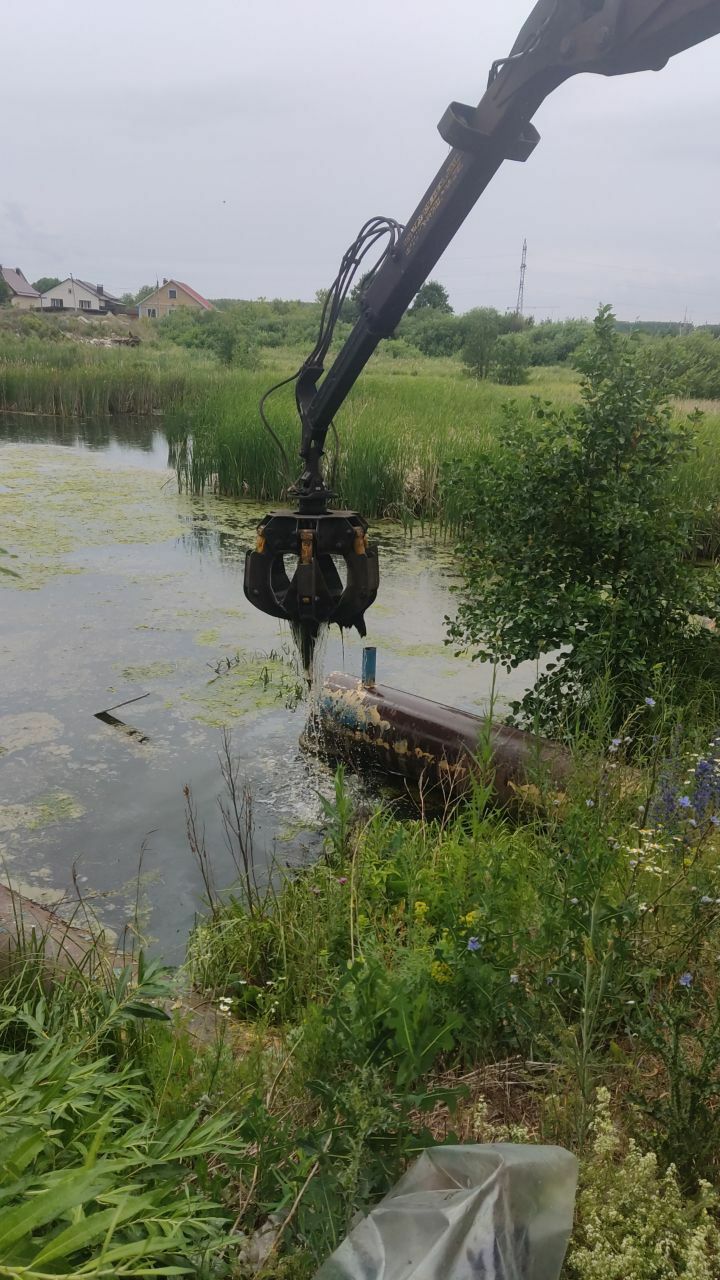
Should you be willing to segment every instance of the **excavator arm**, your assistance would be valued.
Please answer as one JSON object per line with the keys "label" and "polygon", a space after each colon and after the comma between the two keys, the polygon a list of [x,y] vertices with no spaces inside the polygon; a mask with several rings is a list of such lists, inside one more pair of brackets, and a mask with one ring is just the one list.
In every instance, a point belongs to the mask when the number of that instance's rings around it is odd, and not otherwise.
{"label": "excavator arm", "polygon": [[[301,455],[305,467],[296,487],[297,510],[269,516],[259,529],[257,551],[247,553],[245,591],[249,600],[268,613],[286,618],[304,633],[306,658],[322,621],[357,627],[364,634],[363,612],[375,597],[378,584],[377,557],[367,543],[365,522],[354,513],[331,512],[322,467],[325,440],[332,421],[380,341],[393,333],[404,312],[492,178],[506,160],[526,161],[540,140],[531,120],[542,102],[564,81],[585,71],[610,76],[663,68],[671,56],[720,32],[720,0],[538,0],[508,56],[493,63],[486,92],[476,107],[452,102],[437,127],[451,150],[407,223],[382,258],[362,296],[360,317],[325,375],[323,349],[318,347],[298,373],[296,399],[301,421]],[[281,566],[283,555],[298,556],[298,567],[291,580]],[[334,565],[338,557],[345,561],[348,577],[343,585]]]}

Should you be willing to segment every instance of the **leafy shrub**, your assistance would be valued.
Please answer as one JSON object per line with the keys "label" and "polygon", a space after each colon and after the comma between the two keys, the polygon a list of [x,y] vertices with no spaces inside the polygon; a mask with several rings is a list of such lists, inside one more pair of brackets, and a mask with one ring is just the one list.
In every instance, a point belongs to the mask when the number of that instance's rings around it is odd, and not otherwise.
{"label": "leafy shrub", "polygon": [[433,309],[427,309],[414,313],[409,313],[401,323],[398,333],[426,356],[431,357],[452,356],[458,352],[463,342],[463,333],[462,320],[452,315]]}
{"label": "leafy shrub", "polygon": [[591,325],[585,320],[568,319],[564,321],[546,321],[530,327],[527,331],[529,347],[529,363],[533,366],[550,366],[566,363],[577,350],[591,335]]}
{"label": "leafy shrub", "polygon": [[468,371],[477,378],[487,378],[490,373],[496,341],[501,331],[501,316],[494,308],[478,308],[466,314],[462,319],[463,341],[461,351],[462,361]]}
{"label": "leafy shrub", "polygon": [[687,336],[670,338],[649,343],[645,349],[644,356],[652,373],[667,389],[675,394],[694,398],[715,399],[720,398],[720,340],[707,331],[697,331]]}
{"label": "leafy shrub", "polygon": [[528,341],[524,334],[512,333],[498,337],[493,352],[493,362],[492,371],[495,381],[503,385],[520,385],[526,382],[528,378],[529,350]]}
{"label": "leafy shrub", "polygon": [[677,468],[692,447],[692,427],[675,424],[663,392],[643,368],[633,345],[615,332],[612,312],[602,308],[584,356],[580,406],[562,412],[536,401],[534,422],[520,418],[513,404],[507,407],[505,437],[496,449],[477,462],[457,464],[450,472],[449,485],[456,490],[455,509],[464,511],[467,532],[459,549],[464,575],[460,606],[449,635],[480,657],[512,668],[526,660],[551,655],[533,689],[512,708],[520,719],[552,734],[563,733],[577,717],[587,723],[597,682],[608,678],[614,699],[613,721],[616,726],[653,686],[659,668],[673,666],[684,678],[718,656],[718,638],[691,623],[691,615],[714,615],[718,612],[717,577],[690,573],[686,559],[692,548],[692,510],[672,489]]}

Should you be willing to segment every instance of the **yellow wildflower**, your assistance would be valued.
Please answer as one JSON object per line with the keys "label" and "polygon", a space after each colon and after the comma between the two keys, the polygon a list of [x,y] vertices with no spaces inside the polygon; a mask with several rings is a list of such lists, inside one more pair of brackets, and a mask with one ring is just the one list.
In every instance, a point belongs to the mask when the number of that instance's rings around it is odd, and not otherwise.
{"label": "yellow wildflower", "polygon": [[452,977],[451,971],[448,965],[441,961],[436,960],[431,964],[430,971],[432,978],[439,983],[446,983],[450,981]]}

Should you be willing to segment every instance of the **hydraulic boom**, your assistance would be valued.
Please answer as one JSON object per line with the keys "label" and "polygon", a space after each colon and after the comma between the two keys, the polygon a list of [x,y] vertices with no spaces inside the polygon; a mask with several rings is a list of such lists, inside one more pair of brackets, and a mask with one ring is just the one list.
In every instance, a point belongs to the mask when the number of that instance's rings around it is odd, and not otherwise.
{"label": "hydraulic boom", "polygon": [[[720,32],[720,0],[538,0],[508,56],[493,63],[486,92],[476,107],[452,101],[437,126],[450,152],[403,230],[390,219],[372,219],[343,260],[343,266],[330,294],[329,321],[317,345],[296,375],[296,398],[301,424],[301,457],[305,466],[294,490],[297,510],[270,514],[259,527],[257,548],[246,555],[245,596],[262,611],[289,620],[304,636],[304,654],[307,659],[321,622],[355,627],[364,635],[364,611],[374,600],[379,584],[377,554],[366,538],[367,523],[356,513],[331,511],[328,506],[333,496],[323,478],[322,462],[327,434],[333,419],[379,342],[392,334],[408,306],[486,187],[505,160],[526,161],[540,140],[531,120],[544,99],[566,80],[584,71],[610,76],[663,68],[671,56]],[[384,235],[389,242],[363,293],[359,319],[324,378],[324,363],[339,305],[362,255]],[[298,561],[292,577],[285,570],[284,555]],[[348,567],[344,584],[335,565],[339,557]]]}

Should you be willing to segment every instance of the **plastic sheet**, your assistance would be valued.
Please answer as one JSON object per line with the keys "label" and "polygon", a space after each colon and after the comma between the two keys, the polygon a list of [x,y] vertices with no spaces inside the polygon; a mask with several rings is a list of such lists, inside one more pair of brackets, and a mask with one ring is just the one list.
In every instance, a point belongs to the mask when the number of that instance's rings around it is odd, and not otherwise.
{"label": "plastic sheet", "polygon": [[505,1144],[441,1147],[426,1151],[368,1217],[364,1218],[316,1274],[315,1280],[558,1280],[572,1227],[577,1178],[577,1159],[560,1147]]}

